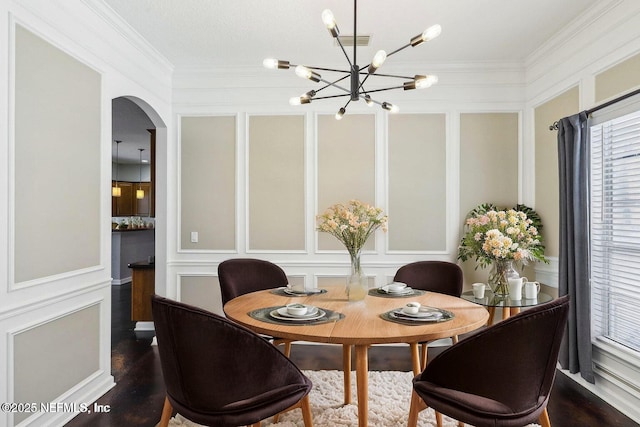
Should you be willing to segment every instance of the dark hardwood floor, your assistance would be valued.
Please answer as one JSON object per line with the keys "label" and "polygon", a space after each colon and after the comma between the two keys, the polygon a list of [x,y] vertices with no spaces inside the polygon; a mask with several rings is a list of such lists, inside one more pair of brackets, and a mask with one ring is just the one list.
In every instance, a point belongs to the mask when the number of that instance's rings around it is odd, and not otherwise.
{"label": "dark hardwood floor", "polygon": [[[81,414],[65,425],[69,427],[89,426],[94,427],[110,426],[119,427],[154,427],[159,420],[164,399],[164,388],[157,350],[156,346],[151,346],[152,338],[151,334],[137,334],[133,331],[135,324],[130,321],[130,285],[112,287],[112,372],[117,385],[96,402],[102,405],[108,405],[110,411],[106,413]],[[556,379],[548,407],[552,427],[635,427],[640,426],[560,372]],[[292,360],[302,369],[341,369],[341,346],[293,345]],[[379,346],[370,348],[370,370],[411,370],[409,352],[406,347]]]}

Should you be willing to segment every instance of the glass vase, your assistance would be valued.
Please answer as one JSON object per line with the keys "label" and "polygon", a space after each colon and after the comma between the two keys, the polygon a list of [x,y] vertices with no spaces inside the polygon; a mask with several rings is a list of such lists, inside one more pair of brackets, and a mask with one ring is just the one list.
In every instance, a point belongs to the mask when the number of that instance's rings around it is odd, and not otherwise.
{"label": "glass vase", "polygon": [[360,263],[360,251],[352,252],[350,252],[351,268],[350,274],[347,279],[346,291],[347,297],[349,301],[359,301],[363,300],[367,294],[368,290],[367,278],[362,271]]}
{"label": "glass vase", "polygon": [[519,276],[513,265],[513,260],[503,259],[505,260],[495,260],[492,264],[488,279],[488,284],[492,291],[495,295],[505,297],[509,295],[509,291],[508,278],[518,278]]}

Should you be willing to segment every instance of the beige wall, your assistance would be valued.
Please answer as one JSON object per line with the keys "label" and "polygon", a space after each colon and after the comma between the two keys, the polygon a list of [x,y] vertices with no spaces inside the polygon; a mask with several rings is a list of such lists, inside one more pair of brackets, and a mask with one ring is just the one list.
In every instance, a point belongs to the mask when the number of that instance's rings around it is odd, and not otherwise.
{"label": "beige wall", "polygon": [[[492,203],[500,207],[514,206],[518,201],[518,146],[519,134],[517,113],[464,113],[460,117],[460,232],[462,232],[464,219],[470,210],[483,203]],[[486,272],[475,270],[476,263],[473,259],[462,264],[466,283],[486,280]]]}
{"label": "beige wall", "polygon": [[216,276],[200,276],[191,275],[180,277],[180,301],[189,304],[200,307],[220,315],[224,315],[221,296],[219,281]]}
{"label": "beige wall", "polygon": [[[56,398],[95,372],[99,369],[99,338],[100,310],[99,305],[93,305],[17,334],[14,338],[14,402],[55,402]],[[25,413],[16,413],[16,424],[31,414]]]}
{"label": "beige wall", "polygon": [[617,96],[634,88],[640,87],[640,53],[626,60],[595,76],[595,86],[596,102],[600,102],[607,99]]}
{"label": "beige wall", "polygon": [[[352,199],[358,199],[366,203],[376,204],[375,195],[375,116],[351,114],[338,121],[331,115],[318,115],[318,122],[317,163],[318,213],[322,213],[327,208],[336,203],[345,203]],[[319,233],[318,240],[318,246],[320,250],[344,249],[336,239],[326,233]],[[365,249],[373,249],[374,238],[367,242]]]}
{"label": "beige wall", "polygon": [[15,283],[100,265],[100,172],[101,76],[95,71],[18,25],[16,29],[15,70],[15,201],[12,214],[15,221]]}
{"label": "beige wall", "polygon": [[[181,208],[180,245],[181,249],[212,250],[233,250],[236,246],[236,122],[235,116],[182,117],[180,147],[181,162],[180,187]],[[191,243],[191,232],[197,232],[199,242]]]}
{"label": "beige wall", "polygon": [[252,250],[305,250],[305,153],[304,116],[252,116],[249,120],[249,182],[248,189],[249,223],[248,231],[249,235],[248,248]]}
{"label": "beige wall", "polygon": [[446,251],[447,210],[446,197],[446,116],[442,114],[399,114],[389,116],[388,125],[388,158],[389,240],[389,250],[410,251]]}
{"label": "beige wall", "polygon": [[558,169],[557,131],[550,131],[549,126],[559,119],[575,114],[579,108],[579,89],[576,87],[535,108],[535,209],[543,221],[543,236],[546,249],[545,254],[552,257],[557,257],[559,253],[559,192]]}

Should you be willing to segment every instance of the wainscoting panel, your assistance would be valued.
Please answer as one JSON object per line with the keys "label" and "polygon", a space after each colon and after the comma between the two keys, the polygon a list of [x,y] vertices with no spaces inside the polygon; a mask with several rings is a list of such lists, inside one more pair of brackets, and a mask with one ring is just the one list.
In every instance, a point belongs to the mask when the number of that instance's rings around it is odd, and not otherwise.
{"label": "wainscoting panel", "polygon": [[446,116],[442,114],[397,114],[388,116],[388,203],[389,225],[388,250],[393,251],[446,251],[447,216],[446,121]]}
{"label": "wainscoting panel", "polygon": [[250,116],[248,138],[248,250],[278,250],[301,251],[305,249],[305,142],[304,115],[292,116]]}
{"label": "wainscoting panel", "polygon": [[[375,179],[376,175],[375,166],[375,114],[363,115],[354,114],[345,116],[341,121],[336,120],[333,115],[317,115],[317,207],[318,213],[322,213],[330,206],[336,203],[346,203],[352,199],[357,199],[370,204],[376,204],[375,195]],[[318,233],[318,249],[323,250],[345,249],[334,237],[326,233]],[[364,248],[369,250],[374,248],[374,239],[370,239]]]}
{"label": "wainscoting panel", "polygon": [[[181,208],[180,213],[180,248],[184,250],[234,250],[236,245],[236,116],[209,116],[205,117],[181,117],[180,156],[181,160],[180,183]],[[198,242],[192,242],[192,232],[198,232]]]}
{"label": "wainscoting panel", "polygon": [[72,271],[85,269],[100,265],[100,165],[102,77],[99,73],[21,26],[15,25],[15,140],[12,148],[15,158],[13,164],[15,196],[10,214],[14,227],[15,256],[13,270],[16,284]]}

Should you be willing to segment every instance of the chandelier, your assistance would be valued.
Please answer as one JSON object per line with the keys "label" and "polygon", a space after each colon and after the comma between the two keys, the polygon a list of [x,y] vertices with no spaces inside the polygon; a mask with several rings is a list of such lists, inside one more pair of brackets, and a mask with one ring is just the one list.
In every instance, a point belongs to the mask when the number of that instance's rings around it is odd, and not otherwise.
{"label": "chandelier", "polygon": [[[412,38],[409,43],[387,54],[384,50],[377,51],[370,63],[362,68],[357,65],[357,0],[354,0],[353,49],[353,58],[349,57],[339,36],[340,32],[333,14],[328,8],[322,12],[322,19],[332,37],[336,40],[345,56],[349,66],[348,70],[335,69],[291,64],[291,62],[268,58],[263,61],[264,67],[271,69],[287,69],[294,68],[297,75],[317,83],[325,84],[319,88],[310,90],[298,97],[294,97],[289,100],[290,105],[308,104],[316,100],[344,97],[350,97],[345,105],[339,109],[335,116],[338,121],[343,117],[350,102],[362,99],[370,106],[378,103],[383,109],[394,113],[399,111],[399,107],[388,102],[381,102],[372,98],[370,94],[395,89],[411,90],[427,88],[438,82],[438,78],[434,75],[414,75],[413,77],[376,73],[388,57],[408,47],[415,47],[436,37],[441,34],[441,26],[436,24],[428,28],[422,33]],[[400,85],[369,90],[365,89],[365,82],[372,77],[385,77],[406,80]],[[342,93],[337,95],[317,96],[319,92],[330,87],[336,88]],[[333,80],[326,80],[317,71],[323,71],[340,73],[340,77]],[[345,87],[341,82],[349,78],[349,88]]]}

